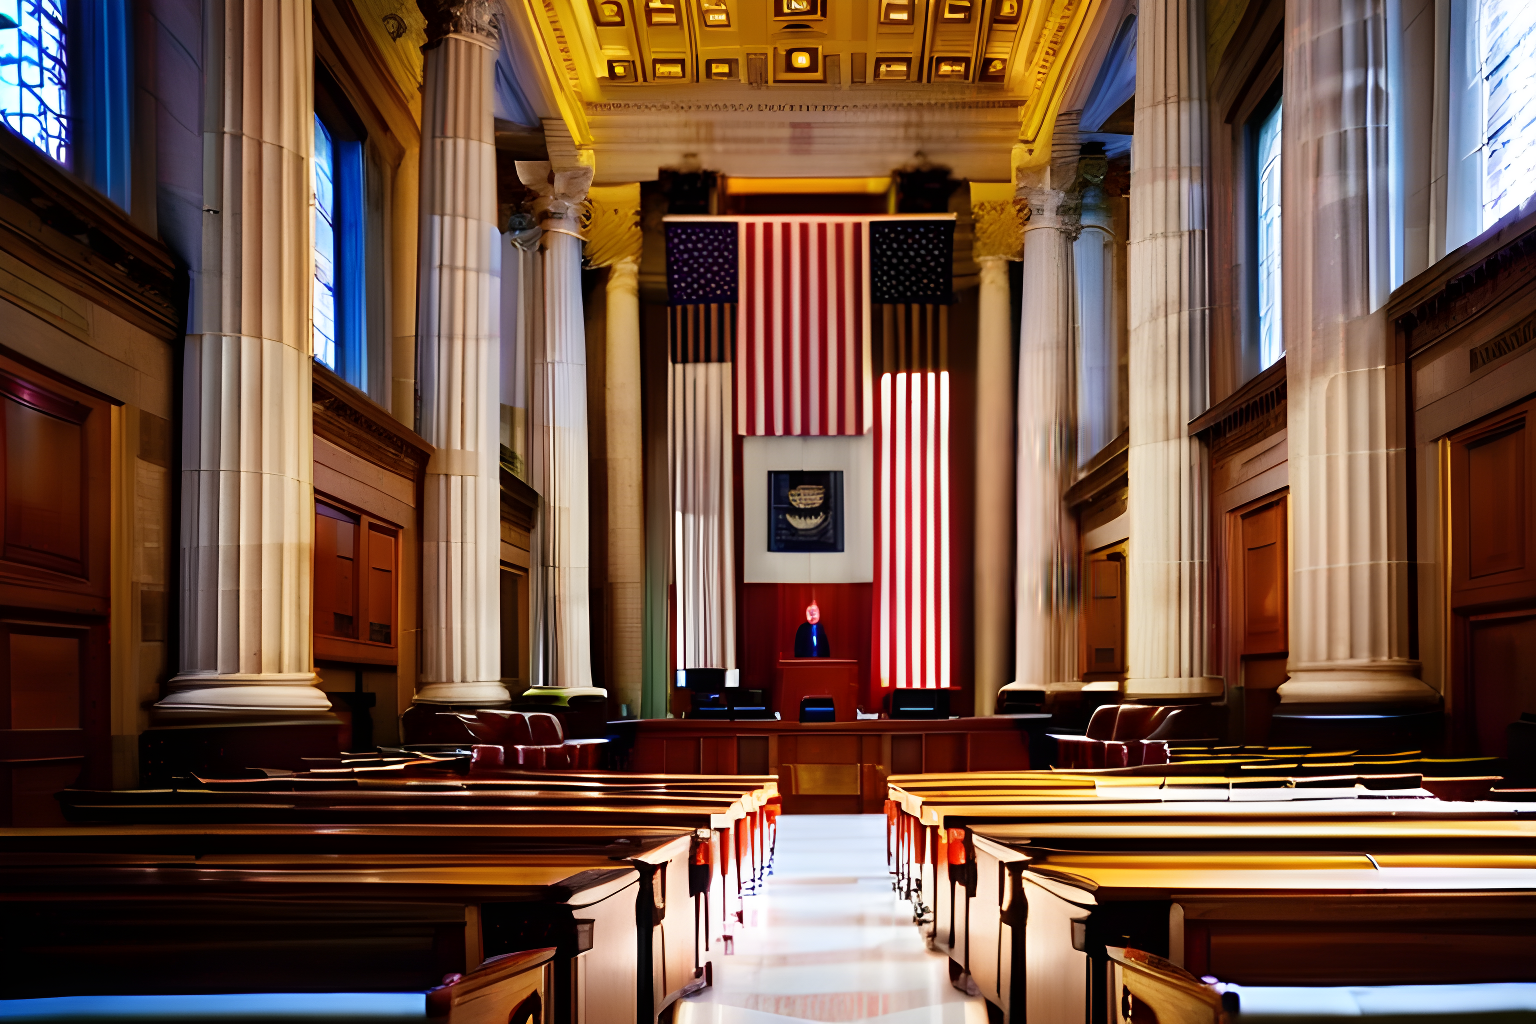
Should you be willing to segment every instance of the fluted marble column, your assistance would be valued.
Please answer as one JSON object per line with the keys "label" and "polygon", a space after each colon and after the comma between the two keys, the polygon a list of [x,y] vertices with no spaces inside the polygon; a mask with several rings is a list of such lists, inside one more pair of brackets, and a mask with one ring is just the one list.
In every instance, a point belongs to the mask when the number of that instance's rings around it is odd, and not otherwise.
{"label": "fluted marble column", "polygon": [[203,201],[204,270],[193,282],[192,320],[185,347],[181,579],[181,671],[155,709],[158,722],[202,720],[220,724],[254,724],[325,715],[331,703],[318,688],[312,656],[311,571],[313,532],[310,287],[311,283],[312,18],[309,0],[272,3],[209,0],[203,8],[223,58],[207,68],[220,91],[208,104],[204,151],[222,173],[210,175]]}
{"label": "fluted marble column", "polygon": [[1016,524],[1013,481],[1015,429],[1012,318],[1008,263],[1022,256],[1021,218],[1011,183],[972,184],[973,254],[979,269],[975,419],[976,438],[975,573],[974,609],[975,711],[979,716],[993,713],[998,692],[1015,677],[1010,648],[1013,625],[1013,549]]}
{"label": "fluted marble column", "polygon": [[1283,703],[1424,703],[1439,696],[1418,678],[1419,664],[1408,657],[1407,462],[1405,449],[1403,367],[1392,358],[1392,333],[1381,311],[1390,291],[1386,36],[1387,0],[1288,0],[1285,13],[1283,243],[1283,327],[1287,359],[1293,570],[1290,603],[1290,679],[1278,690]]}
{"label": "fluted marble column", "polygon": [[517,162],[517,172],[523,183],[539,195],[534,208],[543,231],[544,325],[534,353],[531,386],[531,481],[542,497],[538,529],[538,578],[535,582],[535,678],[541,686],[600,693],[591,687],[589,572],[589,463],[585,340],[581,284],[581,247],[579,213],[592,179],[592,167],[579,165],[555,170],[548,162]]}
{"label": "fluted marble column", "polygon": [[1074,463],[1068,383],[1070,376],[1070,230],[1076,225],[1062,216],[1066,193],[1046,187],[1024,186],[1018,192],[1028,205],[1030,215],[1024,229],[1018,385],[1015,682],[1024,688],[1038,689],[1073,676],[1075,647],[1069,601],[1073,556],[1061,499]]}
{"label": "fluted marble column", "polygon": [[1129,261],[1128,656],[1126,697],[1220,695],[1221,681],[1207,677],[1207,576],[1208,518],[1205,455],[1201,442],[1188,434],[1188,421],[1205,406],[1208,282],[1206,231],[1207,117],[1203,4],[1197,0],[1146,0],[1138,9],[1135,132],[1132,140]]}
{"label": "fluted marble column", "polygon": [[608,581],[610,600],[612,679],[616,700],[637,710],[642,702],[644,601],[643,427],[642,415],[640,310],[638,291],[639,259],[627,256],[610,264],[606,289],[606,420],[608,543]]}
{"label": "fluted marble column", "polygon": [[1116,301],[1115,242],[1111,213],[1103,184],[1107,170],[1107,159],[1101,152],[1084,154],[1079,160],[1077,185],[1081,188],[1080,231],[1073,245],[1073,268],[1078,348],[1076,375],[1077,462],[1081,466],[1098,453],[1118,434],[1120,402],[1116,339],[1119,326]]}
{"label": "fluted marble column", "polygon": [[500,236],[497,229],[493,109],[497,27],[486,4],[437,0],[422,5],[428,21],[428,43],[424,50],[418,334],[422,434],[438,448],[426,470],[423,542],[423,658],[417,702],[476,705],[504,703],[510,699],[500,672],[499,548],[500,544],[499,424],[500,342]]}

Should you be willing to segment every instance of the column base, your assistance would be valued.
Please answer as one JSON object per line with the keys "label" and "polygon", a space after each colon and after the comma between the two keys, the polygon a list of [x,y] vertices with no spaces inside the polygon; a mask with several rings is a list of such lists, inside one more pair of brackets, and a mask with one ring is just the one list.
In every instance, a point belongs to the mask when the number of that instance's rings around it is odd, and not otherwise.
{"label": "column base", "polygon": [[204,721],[209,723],[256,724],[268,719],[289,720],[296,716],[330,715],[330,698],[319,688],[317,675],[311,673],[189,673],[174,677],[169,684],[169,693],[152,708],[153,719],[171,724]]}
{"label": "column base", "polygon": [[512,698],[505,685],[499,681],[480,681],[476,682],[429,682],[422,685],[414,696],[413,702],[417,704],[435,704],[483,707],[509,704]]}
{"label": "column base", "polygon": [[594,697],[607,699],[607,689],[590,686],[572,686],[568,687],[546,686],[532,686],[522,693],[521,700],[535,703],[557,705],[569,705],[571,698],[580,697]]}
{"label": "column base", "polygon": [[1401,660],[1315,663],[1308,665],[1292,663],[1288,668],[1289,678],[1277,690],[1282,705],[1311,705],[1333,708],[1338,714],[1344,705],[1377,708],[1384,706],[1403,707],[1421,711],[1440,703],[1441,695],[1419,678],[1420,663],[1405,659]]}
{"label": "column base", "polygon": [[1128,678],[1121,691],[1127,703],[1166,700],[1220,700],[1225,694],[1225,681],[1219,677],[1186,677],[1182,678]]}

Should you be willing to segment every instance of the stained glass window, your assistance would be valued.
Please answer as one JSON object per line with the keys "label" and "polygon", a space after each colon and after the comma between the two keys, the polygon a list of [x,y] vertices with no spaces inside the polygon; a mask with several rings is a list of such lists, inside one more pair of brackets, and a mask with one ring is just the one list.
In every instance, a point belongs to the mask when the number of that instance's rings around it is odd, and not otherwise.
{"label": "stained glass window", "polygon": [[1261,369],[1272,366],[1283,353],[1281,289],[1281,158],[1282,104],[1277,101],[1273,109],[1259,124],[1256,159],[1257,179],[1256,195],[1257,207],[1259,359]]}
{"label": "stained glass window", "polygon": [[1483,86],[1483,144],[1482,227],[1487,228],[1536,192],[1536,6],[1525,0],[1481,0],[1478,22]]}
{"label": "stained glass window", "polygon": [[69,113],[67,87],[66,21],[63,0],[0,0],[0,114],[7,126],[55,160],[66,163],[69,157]]}
{"label": "stained glass window", "polygon": [[336,370],[336,231],[333,146],[331,135],[317,116],[315,122],[314,173],[315,210],[314,221],[314,288],[313,301],[314,357],[329,368]]}

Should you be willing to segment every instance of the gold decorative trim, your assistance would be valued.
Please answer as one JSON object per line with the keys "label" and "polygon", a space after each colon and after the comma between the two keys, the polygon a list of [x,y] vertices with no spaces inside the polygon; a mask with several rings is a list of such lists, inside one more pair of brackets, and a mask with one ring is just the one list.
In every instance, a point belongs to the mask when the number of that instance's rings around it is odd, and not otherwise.
{"label": "gold decorative trim", "polygon": [[588,193],[589,207],[582,224],[587,236],[585,260],[589,267],[607,267],[625,259],[640,260],[642,248],[642,234],[639,217],[640,186],[636,183],[613,186],[592,186]]}

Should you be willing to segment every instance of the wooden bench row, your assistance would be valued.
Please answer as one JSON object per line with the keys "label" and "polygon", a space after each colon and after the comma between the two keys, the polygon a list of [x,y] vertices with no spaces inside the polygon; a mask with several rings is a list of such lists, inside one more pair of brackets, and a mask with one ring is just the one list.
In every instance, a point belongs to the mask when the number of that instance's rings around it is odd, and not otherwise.
{"label": "wooden bench row", "polygon": [[[955,983],[983,995],[1010,1022],[1240,1019],[1241,992],[1404,985],[1517,985],[1536,980],[1536,805],[1509,801],[1442,801],[1414,777],[1372,775],[1367,764],[1320,787],[1307,784],[1312,777],[1253,776],[1263,784],[1220,776],[1160,776],[1106,772],[1032,772],[969,776],[892,776],[887,807],[893,875],[932,947],[948,954]],[[1163,1007],[1136,1012],[1136,988]]]}
{"label": "wooden bench row", "polygon": [[324,1017],[303,995],[364,994],[407,1014],[461,1020],[584,1022],[654,1021],[678,996],[710,982],[713,959],[739,926],[740,901],[772,863],[775,784],[770,778],[643,778],[562,772],[555,778],[422,772],[419,767],[390,773],[306,773],[267,780],[206,780],[178,789],[65,795],[72,828],[0,831],[0,899],[7,926],[0,930],[0,1015],[32,1019],[143,1019],[147,1000],[185,996],[218,1020],[221,997],[244,992],[279,997],[238,1013],[244,1019],[294,1019],[295,1013]]}

